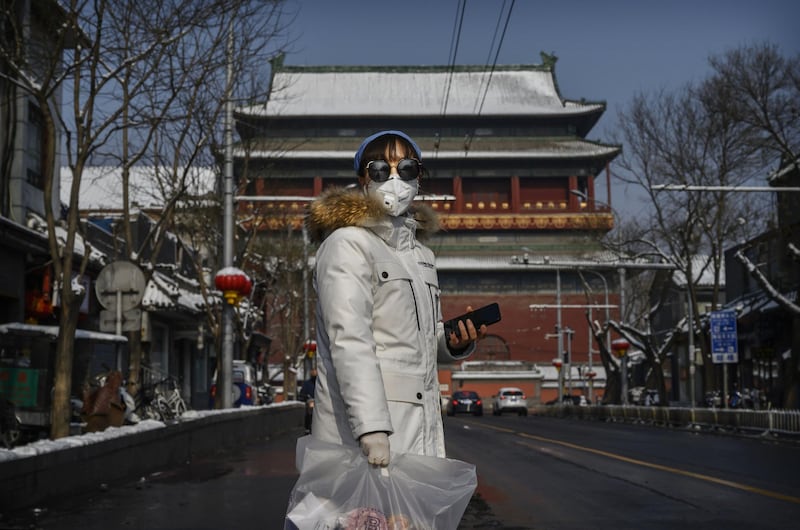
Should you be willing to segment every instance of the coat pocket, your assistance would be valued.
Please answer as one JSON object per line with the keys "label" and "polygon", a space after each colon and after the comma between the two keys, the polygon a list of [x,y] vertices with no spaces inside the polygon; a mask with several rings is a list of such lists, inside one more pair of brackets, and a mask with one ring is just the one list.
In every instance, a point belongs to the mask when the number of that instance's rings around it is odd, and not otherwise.
{"label": "coat pocket", "polygon": [[421,268],[422,276],[427,284],[433,289],[439,290],[438,275],[436,269],[426,268]]}
{"label": "coat pocket", "polygon": [[378,284],[384,283],[397,280],[411,281],[411,278],[406,268],[396,261],[377,261],[375,264],[375,273]]}
{"label": "coat pocket", "polygon": [[424,390],[424,383],[422,377],[411,375],[384,371],[382,375],[384,384],[387,401],[393,401],[411,403],[421,405],[423,404]]}

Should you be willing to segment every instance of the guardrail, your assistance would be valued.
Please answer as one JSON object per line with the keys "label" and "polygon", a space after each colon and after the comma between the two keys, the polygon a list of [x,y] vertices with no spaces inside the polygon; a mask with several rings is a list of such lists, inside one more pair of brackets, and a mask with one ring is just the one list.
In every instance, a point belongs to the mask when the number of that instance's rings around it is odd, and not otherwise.
{"label": "guardrail", "polygon": [[766,410],[705,408],[607,405],[579,406],[566,404],[561,406],[555,405],[533,407],[531,413],[544,416],[569,417],[610,421],[634,422],[677,427],[679,426],[731,430],[789,435],[800,435],[800,410]]}

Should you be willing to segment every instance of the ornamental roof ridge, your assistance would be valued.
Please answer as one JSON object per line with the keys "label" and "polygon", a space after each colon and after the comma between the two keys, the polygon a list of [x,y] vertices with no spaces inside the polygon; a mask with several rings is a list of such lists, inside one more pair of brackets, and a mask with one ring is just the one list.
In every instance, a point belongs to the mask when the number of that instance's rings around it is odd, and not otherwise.
{"label": "ornamental roof ridge", "polygon": [[[282,65],[275,72],[288,73],[397,73],[447,73],[451,72],[460,73],[466,73],[483,72],[487,70],[487,65],[456,65],[452,66],[442,65]],[[550,66],[539,64],[513,64],[509,65],[498,65],[494,67],[493,71],[508,71],[512,72],[521,71],[554,72]]]}

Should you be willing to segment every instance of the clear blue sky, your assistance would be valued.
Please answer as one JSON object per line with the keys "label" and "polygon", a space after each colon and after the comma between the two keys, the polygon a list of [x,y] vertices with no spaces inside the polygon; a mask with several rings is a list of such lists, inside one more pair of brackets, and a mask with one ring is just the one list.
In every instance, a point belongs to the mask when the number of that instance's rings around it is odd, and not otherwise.
{"label": "clear blue sky", "polygon": [[[498,58],[498,64],[540,64],[540,51],[557,55],[556,77],[563,97],[571,99],[604,100],[608,105],[608,110],[588,138],[606,141],[616,121],[616,115],[637,92],[677,88],[688,82],[700,80],[708,73],[707,57],[741,45],[768,41],[777,44],[785,55],[800,54],[800,0],[554,0],[548,1],[516,0]],[[459,0],[291,0],[290,6],[297,14],[291,30],[294,40],[286,65],[448,65]],[[491,64],[497,49],[491,42],[503,7],[500,32],[512,0],[467,0],[455,64]],[[615,206],[623,204],[625,192],[613,182]]]}

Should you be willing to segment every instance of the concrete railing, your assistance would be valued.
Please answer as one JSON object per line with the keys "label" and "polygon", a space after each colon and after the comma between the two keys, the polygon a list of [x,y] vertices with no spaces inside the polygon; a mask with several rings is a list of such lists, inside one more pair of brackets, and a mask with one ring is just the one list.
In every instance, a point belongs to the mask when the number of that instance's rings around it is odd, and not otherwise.
{"label": "concrete railing", "polygon": [[601,405],[584,407],[568,405],[560,406],[556,405],[534,407],[531,411],[534,415],[566,417],[645,423],[649,423],[658,425],[709,428],[790,435],[800,435],[800,410],[761,410],[672,407]]}
{"label": "concrete railing", "polygon": [[183,464],[192,459],[218,451],[252,444],[267,438],[304,433],[305,404],[301,403],[285,403],[278,406],[245,408],[201,417],[149,430],[137,431],[122,436],[105,438],[93,443],[49,451],[34,455],[0,460],[0,513],[12,511],[42,503],[66,493],[73,494],[95,489],[100,485],[131,480],[171,466]]}

